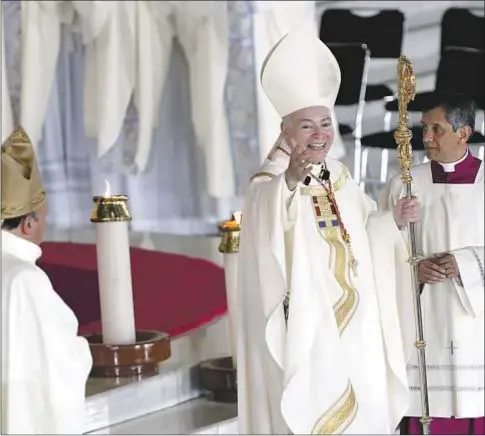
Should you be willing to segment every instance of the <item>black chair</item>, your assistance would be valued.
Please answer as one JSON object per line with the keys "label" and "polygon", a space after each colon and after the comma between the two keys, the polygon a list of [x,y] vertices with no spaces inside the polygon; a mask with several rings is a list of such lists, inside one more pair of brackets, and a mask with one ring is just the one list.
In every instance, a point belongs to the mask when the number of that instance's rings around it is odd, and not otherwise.
{"label": "black chair", "polygon": [[[484,51],[472,48],[461,48],[449,47],[444,49],[443,53],[440,60],[436,76],[435,90],[451,90],[469,95],[474,98],[479,109],[484,110],[484,77],[485,72],[484,63],[485,62]],[[418,111],[422,111],[433,91],[416,94],[415,98],[408,106],[409,112]],[[398,112],[398,99],[386,103],[385,107],[386,111],[393,112]]]}
{"label": "black chair", "polygon": [[360,169],[360,138],[362,134],[362,122],[365,103],[364,99],[367,82],[367,76],[370,57],[370,53],[365,44],[357,43],[328,43],[327,45],[334,55],[340,67],[341,73],[341,83],[335,104],[336,107],[345,107],[356,106],[356,112],[353,127],[342,124],[338,126],[341,134],[346,131],[353,132],[355,148],[359,153],[354,155],[354,171]]}
{"label": "black chair", "polygon": [[[327,9],[322,16],[320,26],[320,38],[325,44],[336,43],[364,43],[370,51],[372,58],[399,58],[402,49],[404,26],[404,15],[401,11],[393,9],[385,9],[372,16],[360,16],[347,9]],[[365,94],[365,101],[374,101],[381,100],[387,96],[391,96],[395,93],[388,87],[384,85],[368,85]]]}
{"label": "black chair", "polygon": [[[479,110],[484,110],[483,73],[483,52],[481,58],[472,54],[485,51],[484,34],[485,17],[474,14],[473,9],[457,8],[450,8],[444,13],[441,23],[441,32],[440,53],[441,57],[445,56],[446,60],[440,59],[435,89],[453,89],[474,97]],[[388,103],[384,106],[386,111],[385,120],[385,125],[389,125],[393,113],[398,112],[398,105],[395,97],[385,99]],[[430,93],[420,93],[408,107],[409,112],[421,111]],[[464,64],[459,68],[470,68],[469,77],[459,77],[455,83],[453,68],[463,60]],[[453,53],[454,49],[460,49],[471,54],[460,55],[458,51]],[[485,123],[482,123],[481,132],[485,135]],[[483,153],[483,146],[479,152]],[[484,10],[478,10],[481,14]]]}
{"label": "black chair", "polygon": [[441,24],[441,34],[440,53],[442,54],[447,47],[456,47],[475,48],[481,50],[485,50],[484,36],[485,20],[484,16],[475,15],[472,10],[463,8],[450,8],[444,13]]}
{"label": "black chair", "polygon": [[[451,50],[459,48],[466,50],[473,49],[480,51],[485,51],[484,34],[485,17],[474,14],[472,10],[464,8],[450,8],[445,11],[441,23],[440,57],[443,57],[447,50]],[[389,99],[385,107],[387,113],[397,112],[398,108],[397,100]],[[413,105],[409,107],[410,111],[416,110],[419,111],[422,106],[423,96],[418,96]],[[437,77],[436,82],[436,89],[442,85],[443,77]],[[448,65],[444,64],[442,74],[446,75],[446,68],[450,63],[448,61]],[[483,97],[481,102],[477,101],[479,108],[483,110]],[[480,80],[483,87],[483,74]],[[440,60],[440,66],[438,69],[438,74],[440,73],[441,59]],[[483,61],[480,69],[483,71]],[[465,92],[470,95],[474,95],[473,93]],[[461,86],[457,84],[452,86]]]}

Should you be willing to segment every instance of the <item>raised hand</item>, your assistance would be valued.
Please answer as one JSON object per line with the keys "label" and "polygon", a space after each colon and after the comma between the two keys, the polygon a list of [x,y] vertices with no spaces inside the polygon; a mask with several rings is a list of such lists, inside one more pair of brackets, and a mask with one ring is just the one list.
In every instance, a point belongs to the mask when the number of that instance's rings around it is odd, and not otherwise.
{"label": "raised hand", "polygon": [[291,192],[296,188],[298,183],[306,178],[310,173],[313,167],[311,163],[310,157],[311,153],[307,146],[295,145],[292,150],[288,167],[285,173],[285,179],[288,187]]}

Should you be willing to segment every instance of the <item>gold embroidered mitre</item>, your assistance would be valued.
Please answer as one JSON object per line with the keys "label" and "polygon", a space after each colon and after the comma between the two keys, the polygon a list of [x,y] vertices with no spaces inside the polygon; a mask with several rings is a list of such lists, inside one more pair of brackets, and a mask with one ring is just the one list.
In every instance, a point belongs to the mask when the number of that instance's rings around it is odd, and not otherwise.
{"label": "gold embroidered mitre", "polygon": [[33,147],[29,138],[23,129],[19,127],[10,135],[2,145],[1,154],[1,220],[19,217],[34,211],[44,204],[45,200],[45,193],[37,164]]}

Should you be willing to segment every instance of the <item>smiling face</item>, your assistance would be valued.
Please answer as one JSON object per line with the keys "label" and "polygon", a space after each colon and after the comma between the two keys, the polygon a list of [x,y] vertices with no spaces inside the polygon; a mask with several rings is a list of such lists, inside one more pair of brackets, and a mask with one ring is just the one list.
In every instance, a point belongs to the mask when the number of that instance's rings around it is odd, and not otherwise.
{"label": "smiling face", "polygon": [[291,146],[299,145],[308,146],[311,151],[310,156],[312,164],[317,164],[324,161],[330,150],[334,140],[334,128],[332,122],[331,112],[328,108],[321,106],[316,106],[302,109],[291,114],[284,118],[282,125],[282,131],[285,137],[287,143]]}

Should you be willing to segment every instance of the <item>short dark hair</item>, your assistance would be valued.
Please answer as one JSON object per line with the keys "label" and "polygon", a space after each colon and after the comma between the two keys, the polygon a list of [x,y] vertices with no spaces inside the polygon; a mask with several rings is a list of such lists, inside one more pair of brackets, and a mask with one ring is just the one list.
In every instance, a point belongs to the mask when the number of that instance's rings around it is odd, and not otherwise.
{"label": "short dark hair", "polygon": [[14,230],[18,228],[22,222],[24,220],[30,216],[33,216],[35,220],[36,218],[37,220],[37,216],[36,212],[31,212],[18,217],[4,219],[1,225],[2,229],[10,231],[10,230]]}
{"label": "short dark hair", "polygon": [[424,106],[424,113],[439,107],[444,110],[446,119],[451,125],[454,131],[464,126],[469,126],[474,132],[477,106],[474,100],[468,96],[464,94],[452,91],[444,91],[446,90],[433,93],[431,97]]}

